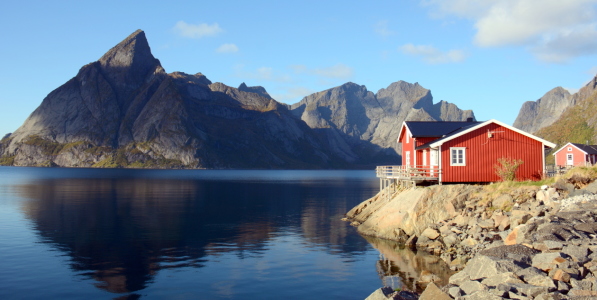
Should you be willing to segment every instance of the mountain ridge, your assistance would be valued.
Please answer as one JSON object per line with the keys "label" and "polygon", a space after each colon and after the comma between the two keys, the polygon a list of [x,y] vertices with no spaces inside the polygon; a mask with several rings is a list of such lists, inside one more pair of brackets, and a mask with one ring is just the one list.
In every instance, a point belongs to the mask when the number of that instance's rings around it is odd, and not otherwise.
{"label": "mountain ridge", "polygon": [[212,83],[202,72],[193,75],[180,72],[167,73],[152,53],[144,32],[137,30],[104,54],[99,60],[83,66],[74,77],[50,93],[17,130],[0,140],[0,164],[19,166],[172,168],[368,168],[377,164],[398,164],[399,159],[395,138],[401,122],[409,118],[463,118],[475,115],[470,111],[462,111],[452,104],[443,101],[433,104],[431,92],[416,83],[396,82],[375,94],[354,83],[349,83],[310,95],[294,105],[287,105],[276,101],[260,86],[249,87],[244,82],[236,89],[220,82]]}

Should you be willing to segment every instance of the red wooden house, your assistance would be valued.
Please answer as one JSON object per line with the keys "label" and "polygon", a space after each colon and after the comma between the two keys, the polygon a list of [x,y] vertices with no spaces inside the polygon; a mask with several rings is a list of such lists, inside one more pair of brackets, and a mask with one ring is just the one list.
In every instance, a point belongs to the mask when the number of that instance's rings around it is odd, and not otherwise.
{"label": "red wooden house", "polygon": [[516,180],[538,180],[543,177],[545,168],[545,151],[556,146],[554,144],[496,120],[481,122],[470,121],[464,122],[427,122],[407,121],[403,123],[398,140],[402,145],[402,166],[386,166],[378,167],[378,177],[410,180],[416,183],[424,181],[439,182],[495,182],[501,180],[495,173],[499,158],[510,158],[524,161],[516,173]]}
{"label": "red wooden house", "polygon": [[597,145],[588,145],[572,143],[568,143],[553,154],[555,157],[555,165],[560,167],[594,165],[597,161]]}

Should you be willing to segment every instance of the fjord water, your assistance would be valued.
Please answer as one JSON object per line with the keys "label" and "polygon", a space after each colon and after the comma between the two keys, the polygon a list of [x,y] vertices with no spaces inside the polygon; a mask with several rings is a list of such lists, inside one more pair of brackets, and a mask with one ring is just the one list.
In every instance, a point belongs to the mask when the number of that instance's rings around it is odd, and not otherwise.
{"label": "fjord water", "polygon": [[[378,184],[373,171],[256,171],[78,169],[0,167],[0,299],[114,299],[191,299],[363,299],[383,284],[412,284],[418,270],[405,270],[411,267],[396,267],[400,260],[417,262],[413,253],[400,254],[398,246],[361,237],[351,226],[340,220],[349,209],[378,192]],[[391,261],[385,258],[390,256],[402,257]]]}

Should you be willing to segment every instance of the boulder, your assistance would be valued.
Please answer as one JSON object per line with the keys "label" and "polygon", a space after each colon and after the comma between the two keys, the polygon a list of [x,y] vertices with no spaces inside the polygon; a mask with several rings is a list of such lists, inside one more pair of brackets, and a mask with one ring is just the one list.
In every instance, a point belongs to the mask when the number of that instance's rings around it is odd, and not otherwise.
{"label": "boulder", "polygon": [[501,273],[488,277],[481,282],[485,285],[489,287],[496,287],[501,283],[524,283],[515,273],[511,272],[503,272],[505,273]]}
{"label": "boulder", "polygon": [[532,266],[547,272],[557,267],[558,265],[567,261],[564,254],[560,252],[554,252],[552,253],[541,253],[534,256],[532,260]]}
{"label": "boulder", "polygon": [[468,275],[469,275],[471,280],[475,280],[487,278],[501,273],[508,272],[514,272],[519,271],[523,269],[522,267],[516,264],[511,260],[505,259],[501,259],[493,257],[482,255],[478,255],[471,259],[468,263],[464,269],[461,271]]}
{"label": "boulder", "polygon": [[511,196],[507,194],[504,194],[497,197],[497,198],[492,201],[492,206],[499,209],[503,209],[509,206],[512,206],[514,202]]}
{"label": "boulder", "polygon": [[421,234],[421,235],[426,237],[431,240],[435,240],[440,234],[438,231],[429,227],[427,227]]}
{"label": "boulder", "polygon": [[465,295],[470,295],[476,292],[483,290],[488,290],[487,286],[478,281],[472,280],[468,281],[466,281],[459,285],[459,288],[463,291]]}
{"label": "boulder", "polygon": [[364,299],[367,300],[382,300],[393,299],[392,295],[395,291],[390,287],[385,286],[387,287],[383,287],[376,290],[366,298]]}
{"label": "boulder", "polygon": [[447,294],[442,291],[432,282],[433,283],[429,283],[423,293],[419,296],[419,300],[451,300],[452,298]]}

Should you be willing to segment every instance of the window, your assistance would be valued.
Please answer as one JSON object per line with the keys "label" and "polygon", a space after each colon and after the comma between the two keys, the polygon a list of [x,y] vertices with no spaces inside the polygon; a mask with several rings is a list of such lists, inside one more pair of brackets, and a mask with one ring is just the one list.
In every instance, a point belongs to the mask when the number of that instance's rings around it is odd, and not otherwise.
{"label": "window", "polygon": [[405,164],[406,166],[410,166],[410,151],[406,151]]}
{"label": "window", "polygon": [[453,166],[466,166],[466,148],[464,147],[453,147],[451,148],[450,149],[450,156],[451,154],[450,165]]}
{"label": "window", "polygon": [[568,147],[567,151],[568,149],[568,151],[572,151],[572,147]]}

